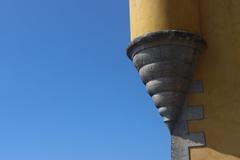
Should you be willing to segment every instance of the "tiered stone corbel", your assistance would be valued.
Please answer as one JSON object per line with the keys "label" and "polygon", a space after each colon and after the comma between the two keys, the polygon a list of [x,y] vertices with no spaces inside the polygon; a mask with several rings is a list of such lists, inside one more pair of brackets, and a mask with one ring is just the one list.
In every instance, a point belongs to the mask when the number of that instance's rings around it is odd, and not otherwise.
{"label": "tiered stone corbel", "polygon": [[160,113],[168,127],[172,137],[172,160],[189,160],[189,147],[203,146],[205,143],[203,133],[188,133],[187,121],[190,120],[202,119],[203,115],[201,106],[194,106],[190,107],[188,106],[186,97],[189,92],[200,92],[202,89],[202,83],[199,81],[192,81],[192,77],[198,58],[200,54],[206,46],[206,42],[199,36],[195,34],[183,31],[171,30],[163,31],[146,34],[133,40],[127,49],[128,56],[133,62],[139,73],[141,78]]}

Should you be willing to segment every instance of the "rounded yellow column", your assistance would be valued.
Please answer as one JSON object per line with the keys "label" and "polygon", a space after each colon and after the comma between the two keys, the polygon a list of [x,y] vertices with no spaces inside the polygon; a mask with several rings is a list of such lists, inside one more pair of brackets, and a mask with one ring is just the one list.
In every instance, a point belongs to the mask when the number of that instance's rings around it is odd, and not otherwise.
{"label": "rounded yellow column", "polygon": [[195,33],[200,33],[199,7],[199,0],[180,0],[182,1],[176,0],[130,0],[130,4],[131,36],[131,40],[146,33],[159,31],[166,30],[183,30]]}

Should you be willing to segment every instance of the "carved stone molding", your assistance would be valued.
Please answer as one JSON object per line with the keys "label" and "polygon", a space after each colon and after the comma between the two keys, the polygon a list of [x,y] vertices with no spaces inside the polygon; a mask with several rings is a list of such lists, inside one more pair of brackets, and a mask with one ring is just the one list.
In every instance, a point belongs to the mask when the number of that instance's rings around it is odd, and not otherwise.
{"label": "carved stone molding", "polygon": [[206,46],[206,42],[198,35],[184,31],[172,30],[150,33],[149,33],[133,40],[130,44],[127,50],[128,57],[132,60],[149,94],[152,98],[155,104],[168,127],[172,138],[172,160],[189,160],[189,148],[194,147],[199,147],[205,145],[204,133],[188,133],[187,121],[191,120],[202,119],[203,115],[202,106],[189,106],[187,103],[187,94],[190,92],[203,92],[202,81],[192,81],[192,77],[199,56]]}
{"label": "carved stone molding", "polygon": [[193,74],[198,57],[206,45],[205,41],[199,36],[195,34],[183,31],[169,30],[170,31],[165,31],[150,33],[137,38],[131,42],[127,50],[128,57],[132,60],[139,73],[141,78],[159,111],[164,120],[164,122],[168,125],[170,132],[174,129],[174,125],[180,113],[186,99],[186,95],[190,84],[192,80],[192,74]]}

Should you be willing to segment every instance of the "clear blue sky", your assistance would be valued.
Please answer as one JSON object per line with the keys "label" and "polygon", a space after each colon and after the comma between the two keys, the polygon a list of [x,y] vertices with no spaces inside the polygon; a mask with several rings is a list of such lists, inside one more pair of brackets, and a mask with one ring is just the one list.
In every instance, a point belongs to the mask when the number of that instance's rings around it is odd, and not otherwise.
{"label": "clear blue sky", "polygon": [[129,41],[129,23],[128,0],[0,0],[0,7],[0,114],[0,160],[7,160],[170,160],[170,141],[167,129],[164,125],[159,115],[139,78],[138,74],[126,55],[125,50]]}

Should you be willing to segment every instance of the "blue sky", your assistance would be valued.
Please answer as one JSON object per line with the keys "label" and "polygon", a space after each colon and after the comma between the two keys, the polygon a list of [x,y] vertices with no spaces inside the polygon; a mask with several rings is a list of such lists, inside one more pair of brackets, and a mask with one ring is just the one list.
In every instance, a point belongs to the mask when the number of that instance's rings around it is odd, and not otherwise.
{"label": "blue sky", "polygon": [[126,55],[125,50],[129,41],[129,16],[127,0],[49,0],[1,0],[0,5],[0,78],[0,160],[151,160],[170,160],[170,142],[168,132],[138,76],[137,72]]}

